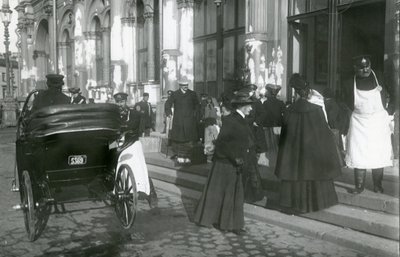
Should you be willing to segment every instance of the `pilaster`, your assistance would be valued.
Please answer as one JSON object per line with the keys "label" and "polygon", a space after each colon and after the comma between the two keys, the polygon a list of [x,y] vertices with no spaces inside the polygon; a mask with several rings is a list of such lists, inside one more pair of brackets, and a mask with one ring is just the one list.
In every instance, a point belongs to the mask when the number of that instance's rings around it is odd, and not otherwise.
{"label": "pilaster", "polygon": [[267,1],[261,0],[247,0],[246,21],[246,39],[245,43],[246,53],[246,65],[249,71],[250,80],[249,82],[258,86],[259,88],[265,85],[268,79],[267,58],[268,55],[267,50],[267,45],[268,35],[267,31],[268,27],[267,10]]}

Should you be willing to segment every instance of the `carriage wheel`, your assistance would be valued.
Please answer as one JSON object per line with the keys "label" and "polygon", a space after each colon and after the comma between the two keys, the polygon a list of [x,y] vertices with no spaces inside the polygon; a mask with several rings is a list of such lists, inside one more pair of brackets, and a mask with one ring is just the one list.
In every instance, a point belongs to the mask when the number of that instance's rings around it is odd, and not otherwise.
{"label": "carriage wheel", "polygon": [[37,228],[35,204],[33,195],[31,179],[28,171],[24,170],[22,175],[22,179],[23,183],[22,188],[22,195],[21,193],[22,199],[22,204],[23,208],[25,225],[28,235],[28,237],[30,241],[34,241],[36,239],[37,231],[36,226]]}
{"label": "carriage wheel", "polygon": [[133,224],[135,218],[137,205],[137,198],[136,182],[131,169],[127,165],[122,165],[119,169],[115,179],[115,183],[114,188],[115,192],[115,210],[118,217],[123,227],[126,229],[130,228]]}

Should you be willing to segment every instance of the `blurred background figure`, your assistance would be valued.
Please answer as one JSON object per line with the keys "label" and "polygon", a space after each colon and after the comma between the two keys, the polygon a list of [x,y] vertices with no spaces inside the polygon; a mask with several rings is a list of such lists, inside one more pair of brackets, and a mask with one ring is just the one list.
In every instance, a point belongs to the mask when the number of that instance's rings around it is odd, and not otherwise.
{"label": "blurred background figure", "polygon": [[142,118],[144,129],[144,131],[139,131],[145,136],[150,136],[150,131],[153,130],[154,132],[155,119],[155,115],[152,109],[151,103],[147,100],[149,100],[149,94],[145,92],[144,92],[142,96],[142,100],[134,105],[140,107],[140,110],[139,110],[142,114]]}
{"label": "blurred background figure", "polygon": [[86,104],[86,99],[85,97],[81,95],[80,88],[74,87],[76,88],[69,88],[69,92],[71,93],[71,99],[70,103],[73,104]]}

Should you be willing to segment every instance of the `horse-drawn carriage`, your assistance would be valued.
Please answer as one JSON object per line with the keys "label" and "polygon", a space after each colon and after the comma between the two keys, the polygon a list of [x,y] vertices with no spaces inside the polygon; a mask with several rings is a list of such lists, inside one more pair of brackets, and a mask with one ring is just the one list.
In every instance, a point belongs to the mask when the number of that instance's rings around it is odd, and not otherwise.
{"label": "horse-drawn carriage", "polygon": [[[101,187],[108,199],[113,203],[118,218],[124,228],[130,228],[134,222],[139,191],[149,196],[150,189],[147,171],[140,142],[133,140],[121,142],[123,124],[120,117],[118,106],[111,104],[63,105],[50,106],[31,112],[33,97],[38,91],[34,91],[28,95],[23,107],[17,127],[15,178],[13,182],[13,191],[20,191],[21,204],[16,205],[14,209],[21,209],[24,214],[25,225],[30,242],[38,238],[46,225],[52,206],[69,201],[65,196],[65,192],[74,186],[87,186],[95,181],[100,181]],[[64,192],[63,198],[58,197],[61,187]]]}

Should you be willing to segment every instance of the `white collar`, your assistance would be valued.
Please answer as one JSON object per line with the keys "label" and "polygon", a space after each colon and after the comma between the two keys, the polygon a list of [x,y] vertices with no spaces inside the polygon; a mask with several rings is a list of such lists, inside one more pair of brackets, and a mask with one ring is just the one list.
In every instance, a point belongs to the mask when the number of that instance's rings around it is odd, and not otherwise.
{"label": "white collar", "polygon": [[236,112],[238,113],[243,117],[241,118],[245,118],[245,116],[243,112],[241,110],[237,109],[236,108]]}

